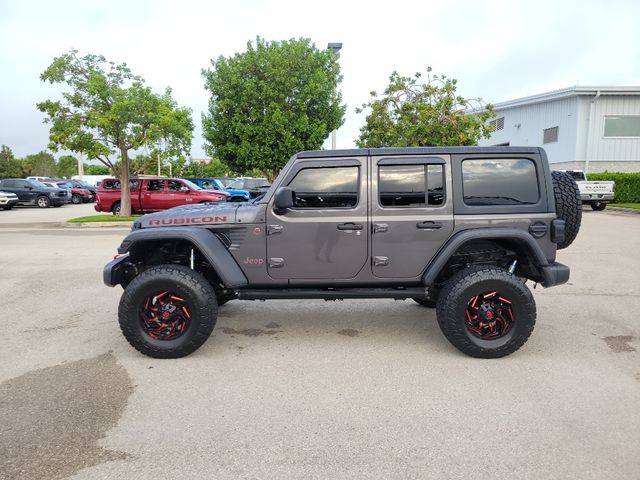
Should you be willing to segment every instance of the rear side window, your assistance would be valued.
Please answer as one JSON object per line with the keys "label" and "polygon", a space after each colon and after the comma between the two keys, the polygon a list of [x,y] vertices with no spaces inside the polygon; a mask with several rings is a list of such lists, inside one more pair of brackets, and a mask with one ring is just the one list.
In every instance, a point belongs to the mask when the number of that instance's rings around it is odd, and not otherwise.
{"label": "rear side window", "polygon": [[355,207],[358,202],[358,176],[359,170],[357,166],[347,167],[324,167],[304,169],[297,173],[289,185],[295,192],[295,200],[294,207],[299,208],[348,208]]}
{"label": "rear side window", "polygon": [[150,180],[147,185],[147,190],[150,191],[163,191],[164,189],[164,180]]}
{"label": "rear side window", "polygon": [[528,159],[470,159],[462,161],[463,189],[464,203],[471,206],[504,205],[525,205],[538,203],[540,197],[535,163]]}
{"label": "rear side window", "polygon": [[[102,181],[99,185],[101,189],[108,190],[120,190],[120,179],[108,179]],[[130,190],[133,191],[137,190],[139,186],[139,180],[135,179],[130,181]]]}
{"label": "rear side window", "polygon": [[416,207],[439,206],[444,204],[444,190],[443,165],[421,165],[379,165],[379,204],[384,207]]}

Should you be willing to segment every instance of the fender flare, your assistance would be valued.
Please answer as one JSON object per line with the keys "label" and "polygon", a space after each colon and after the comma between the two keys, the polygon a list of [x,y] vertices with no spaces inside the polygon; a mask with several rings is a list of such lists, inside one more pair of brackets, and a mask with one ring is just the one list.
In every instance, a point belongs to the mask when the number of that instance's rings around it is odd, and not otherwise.
{"label": "fender flare", "polygon": [[422,281],[424,285],[433,285],[439,273],[459,247],[471,240],[514,240],[525,247],[535,260],[537,265],[541,267],[549,265],[547,258],[540,247],[532,236],[526,232],[512,228],[499,228],[493,228],[471,229],[462,231],[452,236],[442,249],[436,255],[430,263],[422,277]]}
{"label": "fender flare", "polygon": [[177,240],[184,240],[194,245],[214,268],[225,286],[229,288],[236,288],[246,286],[248,282],[246,277],[232,255],[216,235],[204,228],[184,227],[159,227],[155,228],[133,230],[122,242],[117,251],[121,254],[130,252],[135,246],[148,241]]}

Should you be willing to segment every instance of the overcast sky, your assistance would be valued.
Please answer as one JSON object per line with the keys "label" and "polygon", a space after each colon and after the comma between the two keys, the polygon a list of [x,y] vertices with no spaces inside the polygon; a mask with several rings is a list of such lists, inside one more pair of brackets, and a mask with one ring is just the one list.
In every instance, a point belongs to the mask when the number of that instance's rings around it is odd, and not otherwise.
{"label": "overcast sky", "polygon": [[0,0],[0,144],[6,144],[20,157],[47,148],[48,130],[34,104],[59,95],[59,87],[40,82],[39,75],[56,57],[75,47],[82,54],[97,53],[116,63],[126,62],[135,73],[141,75],[158,93],[170,85],[179,104],[191,108],[197,126],[192,147],[193,157],[203,156],[200,120],[209,100],[200,71],[213,59],[246,50],[246,42],[258,36],[271,40],[307,37],[322,49],[330,42],[343,42],[340,62],[344,78],[341,89],[347,107],[346,122],[337,135],[338,148],[352,148],[365,116],[355,114],[355,108],[368,100],[370,90],[382,91],[392,70],[408,76],[431,65],[435,71],[458,79],[459,93],[493,103],[574,85],[640,85],[640,1],[463,1],[375,1],[357,2],[326,0],[322,2],[286,1],[216,1],[58,0],[52,1]]}

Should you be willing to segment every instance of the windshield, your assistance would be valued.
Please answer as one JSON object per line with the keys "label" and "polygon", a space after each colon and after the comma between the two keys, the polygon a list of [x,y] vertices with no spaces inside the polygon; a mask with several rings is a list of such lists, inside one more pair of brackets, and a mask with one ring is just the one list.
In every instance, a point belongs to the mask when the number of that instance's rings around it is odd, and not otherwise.
{"label": "windshield", "polygon": [[195,190],[202,190],[202,188],[190,181],[185,179],[181,179],[182,182],[187,185],[190,189]]}
{"label": "windshield", "polygon": [[243,189],[244,185],[244,180],[235,180],[227,185],[226,188],[229,189]]}

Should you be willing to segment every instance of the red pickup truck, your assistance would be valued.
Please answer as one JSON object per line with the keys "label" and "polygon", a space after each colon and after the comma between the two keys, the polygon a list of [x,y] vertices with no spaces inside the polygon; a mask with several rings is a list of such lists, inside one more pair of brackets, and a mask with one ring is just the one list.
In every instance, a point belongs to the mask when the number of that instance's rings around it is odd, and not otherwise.
{"label": "red pickup truck", "polygon": [[[189,180],[172,178],[132,177],[130,181],[132,211],[136,213],[144,213],[160,211],[181,205],[225,201],[229,193],[218,191],[203,190]],[[111,212],[115,215],[119,214],[121,197],[120,186],[120,180],[116,178],[110,178],[102,181],[97,191],[95,210],[99,212]]]}

